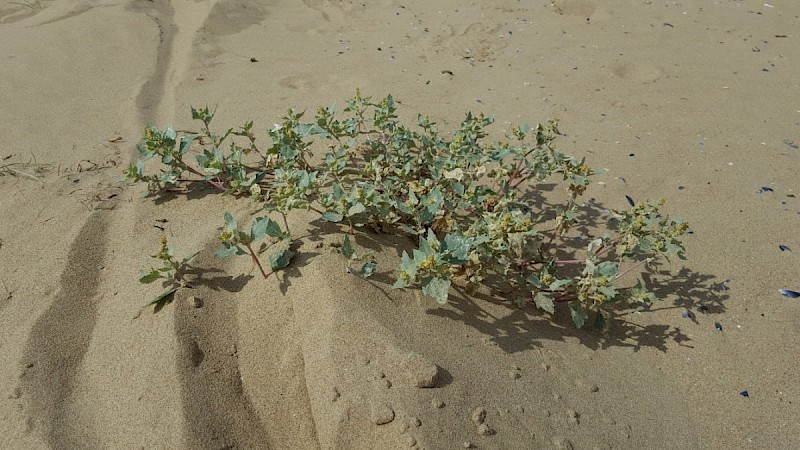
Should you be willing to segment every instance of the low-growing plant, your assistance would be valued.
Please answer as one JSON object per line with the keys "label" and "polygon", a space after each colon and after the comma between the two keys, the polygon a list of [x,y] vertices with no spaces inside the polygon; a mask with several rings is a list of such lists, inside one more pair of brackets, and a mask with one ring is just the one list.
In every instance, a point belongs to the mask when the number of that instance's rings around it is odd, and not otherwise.
{"label": "low-growing plant", "polygon": [[239,230],[236,222],[229,212],[224,214],[225,225],[219,239],[222,243],[222,247],[214,254],[219,257],[224,257],[234,255],[249,255],[265,279],[269,276],[260,262],[258,255],[269,248],[264,244],[259,252],[252,247],[254,243],[268,237],[276,240],[275,246],[277,250],[272,252],[269,256],[270,267],[274,271],[287,267],[294,253],[290,248],[291,238],[288,232],[281,230],[280,225],[267,217],[258,217],[253,223],[249,232]]}
{"label": "low-growing plant", "polygon": [[[181,136],[172,128],[161,130],[149,125],[138,148],[142,158],[125,172],[129,180],[146,183],[151,193],[187,188],[198,182],[207,183],[226,195],[251,198],[268,214],[255,220],[249,232],[241,231],[231,215],[226,213],[218,256],[249,255],[264,276],[268,275],[262,266],[253,243],[268,236],[279,248],[269,256],[272,271],[287,267],[292,256],[286,216],[293,209],[315,210],[323,221],[349,226],[349,234],[360,228],[409,236],[416,245],[403,251],[400,265],[395,271],[395,288],[417,287],[440,304],[447,303],[452,283],[469,286],[488,285],[520,306],[530,303],[552,314],[557,303],[566,303],[576,326],[581,327],[590,319],[595,326],[604,327],[614,308],[626,304],[650,304],[656,298],[639,282],[619,281],[623,276],[653,269],[658,260],[673,255],[683,259],[682,238],[689,226],[660,212],[664,201],[635,203],[629,196],[630,209],[608,211],[589,220],[593,206],[577,201],[598,172],[583,161],[561,152],[554,142],[560,134],[555,119],[544,125],[515,127],[500,141],[489,141],[487,131],[494,117],[469,113],[452,134],[442,133],[428,117],[419,115],[413,128],[398,120],[397,104],[391,96],[375,101],[357,92],[338,115],[335,106],[319,108],[312,121],[303,121],[304,113],[292,109],[268,133],[270,143],[259,147],[251,122],[218,135],[209,130],[215,112],[192,108],[192,116],[203,124],[196,136]],[[370,254],[358,257],[347,234],[340,248],[351,273],[367,278],[378,269]],[[161,163],[157,173],[146,172],[146,161],[157,158]],[[548,193],[543,186],[554,181],[563,184],[564,191]],[[268,217],[271,213],[281,215],[285,230]],[[578,238],[589,243],[581,251],[573,246]]]}
{"label": "low-growing plant", "polygon": [[185,279],[185,273],[188,267],[189,261],[196,256],[199,252],[179,260],[174,257],[175,252],[172,246],[169,245],[166,237],[162,236],[160,242],[160,247],[159,251],[150,257],[159,262],[159,267],[152,266],[145,270],[140,271],[139,281],[144,284],[149,284],[161,280],[165,290],[148,303],[145,307],[153,305],[160,309],[164,304],[169,302],[176,291],[181,288],[187,287],[191,287],[190,283]]}

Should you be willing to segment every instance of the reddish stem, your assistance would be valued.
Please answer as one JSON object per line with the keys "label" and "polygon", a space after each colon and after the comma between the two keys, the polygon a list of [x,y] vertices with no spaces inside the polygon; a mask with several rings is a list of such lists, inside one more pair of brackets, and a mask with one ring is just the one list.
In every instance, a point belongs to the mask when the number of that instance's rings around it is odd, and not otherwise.
{"label": "reddish stem", "polygon": [[250,255],[255,263],[259,269],[262,275],[265,279],[268,278],[269,274],[267,274],[260,262],[260,261],[256,255],[252,248],[248,243],[244,246],[247,248],[250,253]]}
{"label": "reddish stem", "polygon": [[644,260],[632,265],[620,273],[619,272],[614,279],[618,279],[622,277],[634,269],[646,263],[646,260]]}
{"label": "reddish stem", "polygon": [[[205,180],[213,186],[222,191],[227,191],[228,189],[224,184],[224,183],[212,180]],[[194,174],[200,177],[205,178],[205,176],[200,172],[192,167],[185,164],[186,163],[180,163],[184,168]]]}

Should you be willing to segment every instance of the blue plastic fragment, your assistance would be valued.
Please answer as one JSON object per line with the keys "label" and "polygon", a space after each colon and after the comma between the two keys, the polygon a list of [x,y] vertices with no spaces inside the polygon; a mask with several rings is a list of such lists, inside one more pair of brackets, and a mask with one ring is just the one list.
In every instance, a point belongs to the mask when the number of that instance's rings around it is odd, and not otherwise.
{"label": "blue plastic fragment", "polygon": [[730,282],[730,279],[728,279],[719,284],[719,290],[723,292],[727,292],[730,288],[726,284]]}
{"label": "blue plastic fragment", "polygon": [[738,394],[742,397],[749,398],[749,392],[746,390],[742,391]]}
{"label": "blue plastic fragment", "polygon": [[759,191],[759,193],[762,192],[773,192],[775,191],[771,188],[767,186],[762,186]]}
{"label": "blue plastic fragment", "polygon": [[625,195],[627,202],[631,205],[629,206],[635,207],[635,202],[630,196],[626,195]]}
{"label": "blue plastic fragment", "polygon": [[722,324],[719,322],[715,322],[715,327],[717,331],[722,331],[723,329]]}
{"label": "blue plastic fragment", "polygon": [[782,295],[788,298],[796,298],[800,297],[800,292],[795,291],[786,289],[780,289],[779,291],[781,295]]}
{"label": "blue plastic fragment", "polygon": [[783,251],[791,251],[791,249],[787,246],[783,244],[780,244],[779,247],[780,250]]}
{"label": "blue plastic fragment", "polygon": [[690,311],[686,310],[684,312],[683,310],[682,317],[685,318],[692,318],[692,315]]}

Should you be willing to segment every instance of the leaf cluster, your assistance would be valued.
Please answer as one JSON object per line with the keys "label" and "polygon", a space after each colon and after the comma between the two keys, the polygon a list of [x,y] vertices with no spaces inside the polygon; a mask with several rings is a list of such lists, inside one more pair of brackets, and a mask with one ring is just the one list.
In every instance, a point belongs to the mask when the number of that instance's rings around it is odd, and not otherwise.
{"label": "leaf cluster", "polygon": [[190,286],[184,275],[189,265],[189,261],[196,256],[199,252],[181,259],[176,259],[174,248],[169,245],[166,236],[161,236],[159,251],[150,256],[159,263],[156,267],[152,266],[145,270],[141,270],[139,279],[140,283],[149,284],[159,280],[163,280],[163,284],[166,290],[157,296],[145,306],[156,305],[157,308],[170,301],[172,296],[178,289]]}
{"label": "leaf cluster", "polygon": [[[655,298],[638,283],[623,285],[617,280],[636,269],[649,270],[658,259],[674,254],[683,259],[682,238],[689,226],[660,212],[664,201],[636,203],[628,210],[611,212],[604,235],[589,238],[584,258],[564,259],[569,232],[584,217],[579,199],[599,170],[592,169],[584,161],[561,152],[554,142],[560,133],[555,119],[544,125],[515,127],[500,141],[488,141],[488,129],[494,117],[469,113],[454,132],[445,134],[426,116],[418,115],[413,126],[404,125],[398,117],[398,103],[390,96],[378,100],[356,93],[339,114],[334,105],[318,109],[312,121],[304,122],[304,113],[292,109],[268,133],[269,143],[259,151],[251,122],[216,136],[209,130],[214,114],[207,108],[191,110],[193,118],[203,123],[197,139],[149,126],[139,147],[142,159],[125,173],[131,180],[147,183],[151,192],[178,188],[199,181],[211,184],[225,194],[252,198],[268,215],[256,219],[248,231],[241,231],[231,215],[226,213],[218,256],[249,255],[265,275],[253,243],[268,237],[281,249],[269,256],[273,271],[287,266],[292,256],[286,214],[293,209],[315,210],[323,221],[348,225],[351,232],[360,227],[410,236],[417,247],[404,250],[396,275],[395,289],[416,286],[439,303],[446,303],[452,283],[475,285],[498,279],[507,287],[502,291],[518,304],[530,303],[553,314],[557,303],[567,303],[576,326],[582,327],[591,315],[596,326],[604,326],[616,304],[650,302]],[[368,254],[358,258],[347,235],[340,250],[352,273],[366,278],[378,269]],[[540,184],[554,181],[564,186],[563,202],[554,205],[542,200]],[[161,162],[159,174],[145,174],[145,161],[157,157]],[[275,213],[283,217],[285,230],[267,216]],[[363,262],[357,270],[349,266],[356,261]],[[186,162],[193,151],[195,163]]]}

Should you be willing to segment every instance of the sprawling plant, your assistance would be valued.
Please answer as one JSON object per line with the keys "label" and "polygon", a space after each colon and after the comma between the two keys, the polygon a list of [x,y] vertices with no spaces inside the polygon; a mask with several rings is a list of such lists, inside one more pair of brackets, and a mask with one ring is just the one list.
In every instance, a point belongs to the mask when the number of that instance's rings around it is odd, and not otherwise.
{"label": "sprawling plant", "polygon": [[[224,194],[250,198],[262,205],[265,215],[255,219],[249,232],[241,231],[231,215],[226,212],[219,255],[249,255],[266,278],[254,241],[268,237],[279,248],[268,256],[273,272],[291,264],[291,238],[285,215],[294,209],[315,210],[324,221],[347,225],[350,233],[365,226],[380,232],[406,234],[416,246],[405,250],[395,274],[394,288],[420,286],[423,292],[443,305],[448,300],[451,284],[487,285],[521,306],[529,302],[552,314],[557,303],[567,303],[575,324],[581,328],[590,317],[595,326],[604,326],[614,307],[622,303],[650,304],[655,298],[641,283],[619,281],[625,274],[638,275],[671,254],[683,259],[682,237],[688,225],[660,212],[664,201],[637,203],[628,197],[631,208],[623,211],[612,210],[590,219],[586,212],[592,207],[578,202],[596,172],[583,161],[562,153],[554,144],[559,133],[556,120],[532,129],[526,125],[514,128],[502,141],[489,141],[486,129],[494,122],[491,116],[467,114],[457,131],[444,135],[428,117],[419,115],[413,128],[399,122],[396,103],[391,96],[375,101],[357,92],[338,115],[334,106],[319,109],[311,122],[303,122],[304,113],[291,110],[267,133],[271,142],[258,148],[251,121],[237,130],[229,129],[219,136],[209,130],[214,113],[207,108],[192,110],[192,116],[203,124],[198,134],[181,136],[172,128],[161,130],[149,125],[139,149],[142,159],[125,172],[130,180],[147,183],[150,193],[181,189],[194,182],[206,182]],[[367,278],[377,269],[373,260],[357,257],[347,235],[341,247],[351,273]],[[156,174],[145,173],[146,161],[157,158],[161,163]],[[542,186],[557,180],[564,186],[563,192],[546,192]],[[271,213],[281,215],[285,229],[268,217]],[[575,249],[576,238],[589,244],[582,249]],[[314,158],[313,152],[325,152],[321,158]],[[361,268],[349,267],[357,260]],[[607,219],[601,225],[596,217]]]}

